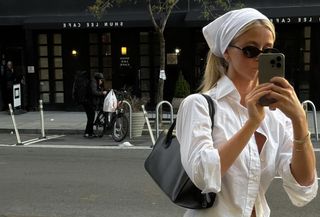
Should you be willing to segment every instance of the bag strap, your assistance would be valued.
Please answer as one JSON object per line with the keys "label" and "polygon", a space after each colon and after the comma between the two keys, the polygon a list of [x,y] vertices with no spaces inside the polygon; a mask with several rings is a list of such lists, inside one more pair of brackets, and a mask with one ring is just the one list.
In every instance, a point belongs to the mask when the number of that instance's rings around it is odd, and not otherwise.
{"label": "bag strap", "polygon": [[211,127],[213,130],[214,124],[214,115],[215,113],[213,101],[211,97],[209,95],[205,94],[200,94],[205,97],[207,101],[209,110],[209,114],[211,119],[212,124]]}
{"label": "bag strap", "polygon": [[[211,97],[209,95],[205,94],[201,94],[207,101],[209,110],[209,114],[211,119],[212,124],[211,126],[212,130],[214,126],[214,115],[215,113],[213,101]],[[167,142],[169,138],[172,138],[173,130],[175,128],[176,122],[176,118],[170,127],[168,131],[167,138]]]}

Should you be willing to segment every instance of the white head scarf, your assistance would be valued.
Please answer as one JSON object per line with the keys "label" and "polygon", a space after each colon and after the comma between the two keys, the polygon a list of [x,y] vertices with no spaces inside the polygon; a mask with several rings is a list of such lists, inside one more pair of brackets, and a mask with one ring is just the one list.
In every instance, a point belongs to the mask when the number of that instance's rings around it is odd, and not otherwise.
{"label": "white head scarf", "polygon": [[207,25],[202,28],[203,34],[212,53],[219,57],[223,57],[223,55],[230,43],[238,32],[247,24],[254,20],[258,20],[260,19],[265,20],[269,20],[267,17],[255,9],[251,8],[242,8],[244,9],[234,10],[230,11],[219,17]]}

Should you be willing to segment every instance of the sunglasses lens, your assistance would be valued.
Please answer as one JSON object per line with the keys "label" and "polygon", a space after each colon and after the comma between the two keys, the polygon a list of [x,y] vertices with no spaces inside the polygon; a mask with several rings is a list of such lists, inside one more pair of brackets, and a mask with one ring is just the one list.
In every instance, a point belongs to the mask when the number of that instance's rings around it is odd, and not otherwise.
{"label": "sunglasses lens", "polygon": [[245,56],[249,58],[253,58],[258,56],[261,52],[262,54],[261,49],[260,51],[257,47],[251,46],[246,46],[248,47],[244,47],[242,50]]}

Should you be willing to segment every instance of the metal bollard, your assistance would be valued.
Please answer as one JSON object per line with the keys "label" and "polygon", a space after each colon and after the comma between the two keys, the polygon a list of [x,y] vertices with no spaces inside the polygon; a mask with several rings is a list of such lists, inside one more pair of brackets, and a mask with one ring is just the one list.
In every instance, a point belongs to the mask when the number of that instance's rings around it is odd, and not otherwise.
{"label": "metal bollard", "polygon": [[12,105],[10,104],[8,104],[10,113],[12,120],[16,136],[17,140],[16,146],[17,145],[23,145],[23,143],[21,141],[20,137],[16,124],[15,118],[13,112]]}
{"label": "metal bollard", "polygon": [[39,138],[46,138],[45,134],[44,123],[43,107],[43,102],[40,98],[39,103],[40,116],[41,126],[41,137]]}
{"label": "metal bollard", "polygon": [[153,133],[151,127],[149,120],[148,115],[145,109],[144,105],[141,105],[141,107],[143,111],[147,125],[150,136],[152,141],[152,145],[151,147],[155,145],[155,141]]}

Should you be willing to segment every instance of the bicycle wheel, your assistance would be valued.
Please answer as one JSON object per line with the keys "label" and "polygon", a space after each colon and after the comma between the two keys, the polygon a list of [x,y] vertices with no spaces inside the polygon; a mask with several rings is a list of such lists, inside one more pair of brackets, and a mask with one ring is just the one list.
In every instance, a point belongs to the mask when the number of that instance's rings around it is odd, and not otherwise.
{"label": "bicycle wheel", "polygon": [[116,116],[113,124],[112,137],[115,140],[113,141],[119,142],[123,140],[126,136],[128,132],[129,128],[129,123],[127,117],[123,115],[119,116]]}
{"label": "bicycle wheel", "polygon": [[93,128],[95,135],[99,137],[103,137],[104,134],[106,129],[106,121],[104,112],[100,111],[97,116],[94,123],[94,128]]}

